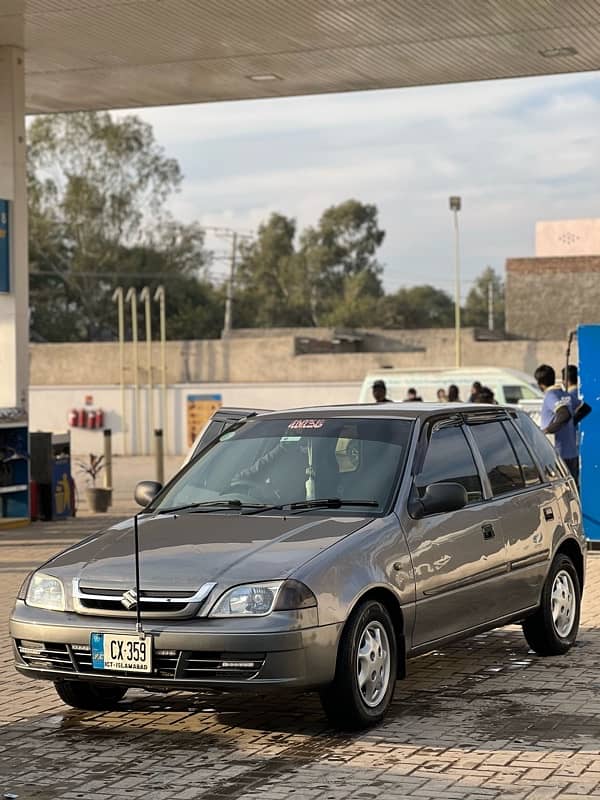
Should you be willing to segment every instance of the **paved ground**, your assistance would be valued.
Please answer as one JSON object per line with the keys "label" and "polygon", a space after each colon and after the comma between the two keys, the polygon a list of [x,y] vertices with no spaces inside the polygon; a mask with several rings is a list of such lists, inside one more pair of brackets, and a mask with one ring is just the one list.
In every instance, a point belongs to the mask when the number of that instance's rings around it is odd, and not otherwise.
{"label": "paved ground", "polygon": [[[336,735],[328,728],[312,695],[246,697],[203,694],[150,695],[140,691],[131,692],[116,713],[76,712],[61,704],[50,685],[21,678],[13,671],[6,627],[0,628],[0,798],[18,794],[19,800],[55,800],[147,798],[154,800],[239,800],[293,798],[297,800],[364,800],[512,798],[534,800],[600,798],[600,631],[600,556],[591,556],[579,645],[565,657],[544,660],[529,652],[519,628],[512,627],[464,642],[411,662],[408,679],[398,686],[392,710],[384,725],[358,736]],[[98,527],[97,518],[86,517],[61,524],[41,524],[0,535],[0,608],[5,619],[19,584],[26,572],[59,548]]]}

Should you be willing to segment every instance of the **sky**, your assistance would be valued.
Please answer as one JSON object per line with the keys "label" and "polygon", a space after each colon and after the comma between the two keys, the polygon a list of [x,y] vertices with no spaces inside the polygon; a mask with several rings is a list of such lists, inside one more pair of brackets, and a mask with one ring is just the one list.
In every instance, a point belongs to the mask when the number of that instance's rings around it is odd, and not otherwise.
{"label": "sky", "polygon": [[[379,252],[386,290],[428,282],[453,293],[454,258],[453,219],[448,207],[449,194],[463,197],[460,218],[462,295],[467,293],[474,278],[489,264],[503,275],[506,257],[534,256],[536,220],[600,217],[600,74],[585,74],[331,95],[193,105],[136,111],[154,126],[156,138],[168,155],[178,158],[185,176],[180,192],[169,201],[173,214],[183,221],[252,231],[274,211],[296,218],[299,228],[316,223],[324,208],[351,198],[377,205],[386,238]],[[209,238],[206,243],[218,254],[225,252],[226,242]],[[215,262],[215,274],[225,273],[225,262]]]}

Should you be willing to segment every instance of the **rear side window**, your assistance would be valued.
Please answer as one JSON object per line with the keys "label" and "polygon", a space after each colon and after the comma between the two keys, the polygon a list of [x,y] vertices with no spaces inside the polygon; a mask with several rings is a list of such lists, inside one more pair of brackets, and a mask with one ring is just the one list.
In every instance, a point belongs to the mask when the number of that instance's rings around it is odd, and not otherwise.
{"label": "rear side window", "polygon": [[524,481],[526,488],[541,483],[538,470],[530,453],[515,429],[509,422],[503,422],[502,424],[514,450],[521,468]]}
{"label": "rear side window", "polygon": [[499,420],[485,423],[472,425],[471,430],[481,454],[491,487],[493,495],[497,496],[524,488],[524,480],[520,465],[503,426]]}
{"label": "rear side window", "polygon": [[225,427],[225,422],[213,420],[207,426],[194,452],[194,456],[206,447],[218,437]]}
{"label": "rear side window", "polygon": [[526,441],[530,449],[536,456],[540,462],[542,467],[544,480],[552,480],[558,478],[561,474],[557,454],[553,446],[540,429],[528,415],[524,413],[516,413],[513,417],[514,422]]}
{"label": "rear side window", "polygon": [[445,426],[434,430],[431,435],[423,463],[419,473],[415,478],[415,486],[420,498],[424,495],[426,487],[431,484],[443,482],[454,482],[463,485],[467,493],[469,503],[477,502],[482,500],[482,490],[481,483],[471,449],[461,428],[457,426]]}

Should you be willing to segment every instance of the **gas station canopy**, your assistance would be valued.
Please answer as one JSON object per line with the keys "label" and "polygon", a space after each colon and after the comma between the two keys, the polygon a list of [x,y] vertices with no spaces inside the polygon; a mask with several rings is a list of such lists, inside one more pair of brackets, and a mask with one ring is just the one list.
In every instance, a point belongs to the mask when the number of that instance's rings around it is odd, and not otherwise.
{"label": "gas station canopy", "polygon": [[595,0],[0,0],[0,44],[25,47],[26,111],[30,113],[124,107],[136,107],[398,87],[593,70],[600,68],[600,4]]}

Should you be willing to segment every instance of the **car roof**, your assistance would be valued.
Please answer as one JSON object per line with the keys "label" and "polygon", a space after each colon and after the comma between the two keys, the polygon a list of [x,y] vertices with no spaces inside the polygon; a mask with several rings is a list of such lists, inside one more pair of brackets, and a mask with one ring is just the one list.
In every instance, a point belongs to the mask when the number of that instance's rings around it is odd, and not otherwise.
{"label": "car roof", "polygon": [[261,414],[261,420],[268,418],[287,418],[294,416],[301,418],[309,418],[317,416],[330,417],[342,416],[347,417],[371,417],[376,416],[411,419],[435,416],[442,414],[473,413],[483,413],[492,414],[501,411],[515,411],[515,407],[491,404],[414,402],[389,402],[387,403],[357,404],[322,406],[307,407],[274,411]]}

